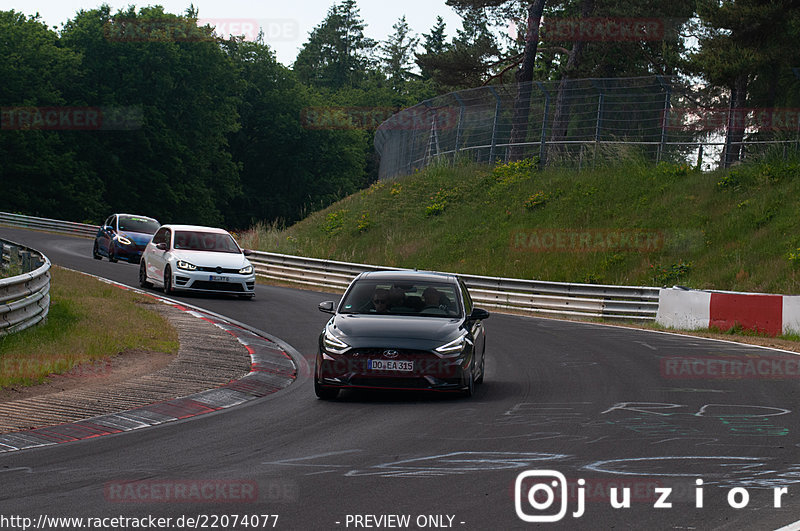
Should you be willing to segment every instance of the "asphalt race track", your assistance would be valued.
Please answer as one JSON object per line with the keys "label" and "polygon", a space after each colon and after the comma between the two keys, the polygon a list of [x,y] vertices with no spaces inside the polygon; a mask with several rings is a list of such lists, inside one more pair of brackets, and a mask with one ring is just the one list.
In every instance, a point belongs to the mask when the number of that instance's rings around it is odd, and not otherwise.
{"label": "asphalt race track", "polygon": [[[777,529],[800,519],[800,398],[795,355],[725,342],[600,325],[494,314],[487,322],[487,377],[472,399],[437,395],[349,392],[333,403],[316,400],[307,368],[284,391],[223,412],[123,434],[0,455],[0,517],[28,517],[36,524],[41,516],[170,518],[185,528],[322,530],[387,528],[488,530],[542,528],[589,529]],[[336,295],[261,285],[253,302],[221,297],[176,297],[273,334],[293,346],[313,366],[317,335],[328,317],[315,307]],[[136,286],[138,266],[91,259],[92,240],[0,227],[0,237],[28,245],[45,253],[53,263]],[[553,477],[531,475],[516,486],[517,475],[532,470],[558,471],[568,482],[566,497],[546,498]],[[718,376],[719,360],[759,366],[758,372],[735,378]],[[616,501],[623,501],[624,488],[630,494],[629,507],[612,508],[611,487],[618,487]],[[786,487],[785,493],[775,508],[775,488]],[[516,495],[521,494],[519,508],[530,523],[517,516]]]}

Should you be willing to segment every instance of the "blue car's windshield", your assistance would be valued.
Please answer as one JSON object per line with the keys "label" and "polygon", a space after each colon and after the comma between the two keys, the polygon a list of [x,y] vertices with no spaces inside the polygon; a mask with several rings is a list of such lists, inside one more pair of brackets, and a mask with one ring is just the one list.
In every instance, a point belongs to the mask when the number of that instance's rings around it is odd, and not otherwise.
{"label": "blue car's windshield", "polygon": [[445,282],[376,280],[366,279],[357,282],[347,294],[341,306],[341,313],[378,315],[382,314],[453,318],[461,315],[461,311],[456,284]]}
{"label": "blue car's windshield", "polygon": [[123,232],[132,232],[146,234],[154,234],[161,225],[154,219],[144,217],[126,216],[119,216],[119,230]]}

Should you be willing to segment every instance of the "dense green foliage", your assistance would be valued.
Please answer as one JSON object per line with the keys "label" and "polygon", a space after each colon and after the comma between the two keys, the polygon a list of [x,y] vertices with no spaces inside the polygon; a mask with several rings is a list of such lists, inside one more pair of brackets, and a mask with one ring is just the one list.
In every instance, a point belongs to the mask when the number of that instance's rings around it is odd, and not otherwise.
{"label": "dense green foliage", "polygon": [[198,28],[194,11],[179,17],[156,6],[112,14],[108,5],[98,9],[80,12],[57,34],[35,18],[12,12],[0,12],[0,33],[13,38],[0,40],[0,56],[17,60],[0,62],[0,105],[7,109],[121,110],[129,120],[123,125],[106,123],[88,130],[61,125],[56,130],[5,123],[0,145],[1,210],[79,221],[101,221],[111,210],[151,214],[163,222],[190,222],[242,227],[260,219],[298,220],[306,210],[322,207],[366,185],[369,138],[363,130],[333,130],[303,123],[305,109],[328,104],[319,92],[300,83],[293,72],[277,62],[267,44],[216,38],[209,27]]}
{"label": "dense green foliage", "polygon": [[[754,0],[695,1],[541,0],[447,0],[462,16],[462,28],[447,28],[441,18],[425,33],[416,33],[401,16],[383,42],[367,38],[356,0],[338,0],[322,15],[290,68],[279,63],[267,43],[217,37],[212,27],[197,27],[198,13],[192,8],[180,15],[166,13],[161,7],[127,8],[114,14],[109,6],[79,12],[58,31],[47,27],[38,17],[0,10],[0,106],[4,112],[0,141],[0,210],[78,221],[99,222],[114,210],[152,215],[163,222],[209,223],[240,229],[261,221],[289,224],[375,182],[378,164],[373,146],[374,129],[394,112],[450,90],[513,81],[518,67],[535,54],[535,65],[524,70],[536,80],[565,80],[588,77],[688,74],[708,83],[699,103],[711,107],[797,107],[800,95],[800,59],[800,11],[795,2],[783,0],[766,5]],[[664,33],[660,38],[639,40],[558,40],[542,31],[535,47],[525,45],[532,4],[543,6],[544,19],[633,18],[662,21]],[[21,126],[13,119],[32,110],[102,111],[102,126],[88,128]],[[555,116],[550,139],[564,139],[575,122],[565,82],[552,101]],[[515,128],[521,141],[534,129],[524,128],[527,100],[521,93],[515,103]],[[744,134],[742,129],[729,139],[736,143]]]}

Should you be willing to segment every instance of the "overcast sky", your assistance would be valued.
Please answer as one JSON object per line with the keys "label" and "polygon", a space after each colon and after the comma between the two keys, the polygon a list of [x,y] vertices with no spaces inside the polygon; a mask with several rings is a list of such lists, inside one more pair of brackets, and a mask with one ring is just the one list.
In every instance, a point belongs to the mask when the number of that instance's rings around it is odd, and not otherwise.
{"label": "overcast sky", "polygon": [[[149,0],[142,2],[128,0],[24,0],[5,0],[0,9],[18,11],[30,16],[38,12],[44,22],[51,26],[59,26],[72,17],[81,9],[93,9],[106,2],[115,11],[133,4],[137,7],[159,4],[169,13],[182,14],[191,3],[199,10],[199,19],[206,19],[218,29],[218,33],[231,33],[221,28],[228,28],[235,33],[249,36],[258,32],[254,25],[260,25],[265,33],[267,43],[275,50],[278,60],[287,65],[293,62],[299,49],[306,40],[309,32],[324,19],[329,8],[340,0]],[[460,19],[454,10],[445,4],[445,0],[359,0],[357,4],[360,9],[361,17],[367,25],[366,35],[376,40],[384,40],[392,31],[392,26],[404,14],[413,32],[419,34],[428,33],[435,23],[437,15],[443,17],[447,25],[446,32],[449,39],[460,26]]]}

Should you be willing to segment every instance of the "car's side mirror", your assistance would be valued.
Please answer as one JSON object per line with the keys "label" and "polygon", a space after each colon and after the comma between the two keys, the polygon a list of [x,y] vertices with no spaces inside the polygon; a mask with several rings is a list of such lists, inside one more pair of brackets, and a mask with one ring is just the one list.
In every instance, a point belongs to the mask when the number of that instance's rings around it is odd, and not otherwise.
{"label": "car's side mirror", "polygon": [[318,307],[321,312],[328,313],[332,314],[335,313],[335,305],[333,301],[326,301],[319,303]]}
{"label": "car's side mirror", "polygon": [[156,247],[160,250],[164,251],[168,250],[168,245],[165,243],[161,242],[156,245]]}
{"label": "car's side mirror", "polygon": [[249,249],[242,249],[242,252],[244,256],[251,256],[253,253],[253,251]]}
{"label": "car's side mirror", "polygon": [[113,232],[113,227],[108,225],[105,225],[103,228],[104,231],[107,232]]}
{"label": "car's side mirror", "polygon": [[474,321],[481,320],[489,318],[490,314],[487,310],[480,308],[475,307],[469,316],[468,320]]}

